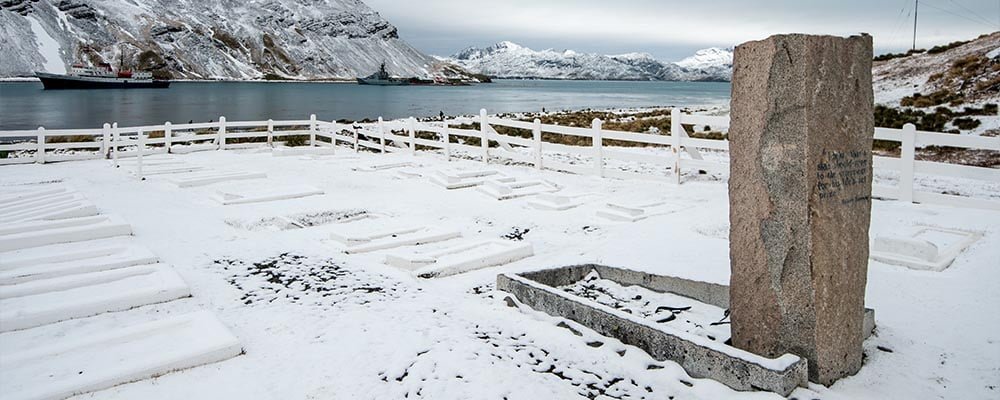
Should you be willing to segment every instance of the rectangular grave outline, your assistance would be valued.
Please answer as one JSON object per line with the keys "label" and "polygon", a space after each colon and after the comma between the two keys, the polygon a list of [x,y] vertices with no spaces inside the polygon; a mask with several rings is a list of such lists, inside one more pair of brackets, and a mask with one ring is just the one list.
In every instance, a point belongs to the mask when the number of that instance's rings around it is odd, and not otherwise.
{"label": "rectangular grave outline", "polygon": [[[601,334],[640,348],[658,360],[670,360],[678,363],[692,376],[712,379],[738,390],[765,390],[787,396],[797,387],[806,385],[808,381],[808,368],[805,358],[787,354],[777,359],[769,359],[666,327],[658,327],[650,322],[589,300],[555,289],[580,280],[595,269],[600,276],[626,286],[634,285],[658,292],[668,292],[727,309],[729,308],[729,286],[592,264],[585,264],[514,274],[501,274],[497,276],[497,289],[512,294],[522,303],[536,310],[555,316],[572,320]],[[866,309],[864,328],[866,338],[874,329],[874,310]],[[734,351],[721,349],[722,345]]]}

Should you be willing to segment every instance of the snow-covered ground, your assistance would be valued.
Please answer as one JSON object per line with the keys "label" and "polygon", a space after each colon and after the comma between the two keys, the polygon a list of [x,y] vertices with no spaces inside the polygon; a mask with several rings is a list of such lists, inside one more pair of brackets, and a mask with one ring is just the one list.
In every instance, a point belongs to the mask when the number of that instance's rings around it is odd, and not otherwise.
{"label": "snow-covered ground", "polygon": [[[228,360],[80,396],[89,399],[317,399],[340,398],[515,399],[610,398],[633,399],[780,399],[772,393],[738,393],[715,381],[691,378],[675,363],[655,361],[645,353],[575,324],[534,312],[506,307],[502,294],[493,291],[496,274],[590,262],[728,284],[728,202],[725,176],[688,177],[681,186],[669,182],[603,179],[509,165],[487,166],[516,178],[547,180],[572,193],[596,193],[584,205],[565,211],[545,211],[527,207],[527,199],[497,201],[472,189],[448,190],[429,182],[425,175],[436,169],[484,167],[473,160],[446,162],[442,156],[424,153],[417,157],[363,154],[357,159],[278,157],[251,151],[225,151],[172,156],[206,169],[266,171],[268,178],[182,189],[170,182],[171,175],[151,176],[143,183],[104,160],[0,167],[0,191],[34,182],[60,181],[77,189],[106,214],[112,213],[131,223],[135,243],[147,248],[177,272],[190,287],[191,298],[0,334],[0,359],[15,349],[37,346],[58,338],[76,336],[202,310],[211,311],[240,341],[246,354]],[[865,366],[857,376],[844,379],[829,388],[813,385],[792,394],[798,399],[983,399],[1000,397],[1000,293],[995,287],[1000,280],[1000,212],[874,201],[871,235],[888,235],[920,224],[984,232],[984,236],[943,272],[916,271],[871,261],[866,306],[876,309],[877,331],[865,344]],[[428,281],[384,264],[385,252],[346,255],[330,238],[340,216],[356,216],[362,212],[382,215],[370,224],[406,222],[459,231],[465,238],[520,239],[533,244],[535,256],[506,265]],[[263,185],[319,187],[326,194],[289,200],[226,206],[213,199],[219,190],[238,191]],[[631,223],[614,223],[594,216],[601,203],[609,201],[643,202],[647,199],[677,203],[679,211]],[[393,158],[418,163],[404,175],[395,170],[363,173],[352,168]],[[989,197],[995,187],[943,180],[933,185]],[[281,217],[300,222],[301,229],[271,223]]]}

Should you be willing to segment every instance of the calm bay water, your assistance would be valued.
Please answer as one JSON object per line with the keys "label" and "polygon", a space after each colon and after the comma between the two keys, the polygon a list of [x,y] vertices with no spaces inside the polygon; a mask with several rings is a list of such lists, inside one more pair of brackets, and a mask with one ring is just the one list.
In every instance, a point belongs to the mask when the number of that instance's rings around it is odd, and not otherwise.
{"label": "calm bay water", "polygon": [[686,82],[535,81],[502,80],[495,83],[460,87],[422,86],[404,87],[381,87],[334,83],[212,82],[174,82],[169,89],[88,90],[43,91],[39,82],[0,82],[0,130],[34,129],[41,126],[51,129],[100,127],[104,122],[117,122],[124,126],[158,124],[168,120],[174,123],[206,122],[224,115],[228,120],[305,119],[312,113],[322,120],[435,116],[442,112],[449,115],[477,114],[481,107],[493,113],[567,109],[704,105],[727,104],[730,96],[729,83]]}

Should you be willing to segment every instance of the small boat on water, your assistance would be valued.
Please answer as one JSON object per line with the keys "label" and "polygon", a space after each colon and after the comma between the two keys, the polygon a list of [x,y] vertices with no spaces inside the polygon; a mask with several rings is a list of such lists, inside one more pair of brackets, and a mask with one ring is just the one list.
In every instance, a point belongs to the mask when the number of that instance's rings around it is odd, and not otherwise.
{"label": "small boat on water", "polygon": [[69,73],[64,75],[41,72],[35,74],[41,81],[45,90],[58,89],[122,89],[145,88],[168,88],[171,81],[154,79],[150,72],[135,72],[128,70],[121,70],[116,73],[108,63],[102,63],[99,68],[90,68],[80,64],[73,65]]}
{"label": "small boat on water", "polygon": [[382,63],[379,71],[367,77],[361,78],[357,78],[358,83],[362,85],[393,86],[411,85],[411,80],[406,78],[396,77],[391,76],[387,71],[384,63]]}

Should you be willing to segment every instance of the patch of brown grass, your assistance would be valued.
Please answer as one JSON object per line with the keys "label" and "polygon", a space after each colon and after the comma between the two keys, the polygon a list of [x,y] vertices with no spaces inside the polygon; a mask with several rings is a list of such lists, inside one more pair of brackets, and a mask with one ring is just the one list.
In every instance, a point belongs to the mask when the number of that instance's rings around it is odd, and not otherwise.
{"label": "patch of brown grass", "polygon": [[61,136],[48,136],[44,139],[46,143],[87,143],[96,141],[97,135],[63,135]]}

